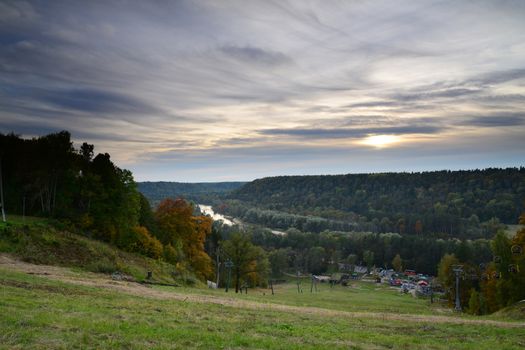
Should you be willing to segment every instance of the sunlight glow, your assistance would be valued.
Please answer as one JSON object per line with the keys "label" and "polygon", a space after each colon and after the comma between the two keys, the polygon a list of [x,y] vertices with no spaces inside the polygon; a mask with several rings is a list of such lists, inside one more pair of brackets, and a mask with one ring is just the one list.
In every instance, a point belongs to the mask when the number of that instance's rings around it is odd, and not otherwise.
{"label": "sunlight glow", "polygon": [[360,143],[368,146],[372,146],[378,148],[385,148],[390,146],[401,141],[401,139],[399,136],[391,135],[371,135],[373,136],[369,136],[361,141]]}

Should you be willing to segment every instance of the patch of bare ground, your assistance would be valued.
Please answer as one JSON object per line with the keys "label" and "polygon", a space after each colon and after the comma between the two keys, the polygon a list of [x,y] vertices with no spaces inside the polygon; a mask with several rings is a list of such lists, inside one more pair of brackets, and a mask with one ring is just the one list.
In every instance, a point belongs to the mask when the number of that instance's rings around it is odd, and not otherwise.
{"label": "patch of bare ground", "polygon": [[7,254],[0,254],[0,267],[12,271],[23,272],[71,284],[109,289],[137,296],[167,300],[177,300],[185,302],[206,303],[238,308],[257,310],[272,310],[307,315],[317,315],[331,317],[342,317],[350,319],[368,318],[382,320],[395,320],[411,322],[432,323],[471,324],[494,326],[504,328],[525,328],[525,322],[511,322],[481,319],[467,319],[452,315],[425,315],[370,312],[351,312],[312,307],[302,307],[270,303],[265,303],[238,299],[227,297],[193,294],[185,294],[174,291],[158,290],[138,283],[112,280],[110,276],[87,272],[78,273],[63,267],[43,265],[35,265],[18,260]]}

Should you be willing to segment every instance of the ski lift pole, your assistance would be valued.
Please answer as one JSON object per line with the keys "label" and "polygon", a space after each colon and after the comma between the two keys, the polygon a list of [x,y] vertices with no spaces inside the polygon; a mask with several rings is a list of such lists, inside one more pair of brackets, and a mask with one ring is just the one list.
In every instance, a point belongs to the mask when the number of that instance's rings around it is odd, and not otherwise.
{"label": "ski lift pole", "polygon": [[463,271],[463,266],[459,265],[455,265],[454,267],[453,265],[453,271],[455,274],[456,281],[455,300],[455,311],[460,312],[462,311],[460,299],[459,286],[459,279]]}
{"label": "ski lift pole", "polygon": [[228,292],[229,290],[231,275],[231,269],[234,265],[232,261],[229,259],[225,262],[225,266],[228,270],[227,281],[225,292]]}

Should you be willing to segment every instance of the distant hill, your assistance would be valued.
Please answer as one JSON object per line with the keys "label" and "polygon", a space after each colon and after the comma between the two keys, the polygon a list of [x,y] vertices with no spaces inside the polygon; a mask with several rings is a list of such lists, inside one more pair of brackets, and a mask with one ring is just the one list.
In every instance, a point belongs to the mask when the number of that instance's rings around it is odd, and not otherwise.
{"label": "distant hill", "polygon": [[194,183],[166,182],[163,181],[159,182],[137,182],[138,190],[147,197],[154,206],[162,200],[170,197],[172,198],[183,197],[190,200],[197,201],[203,201],[207,203],[210,199],[214,198],[220,194],[224,194],[237,189],[247,183],[245,182],[225,182],[203,183]]}
{"label": "distant hill", "polygon": [[222,206],[216,206],[223,212],[248,221],[278,228],[294,227],[304,229],[305,216],[318,218],[314,231],[348,226],[329,224],[325,222],[352,223],[356,230],[366,230],[376,232],[395,232],[413,234],[443,232],[452,236],[475,237],[483,236],[483,224],[497,226],[498,221],[510,224],[516,223],[520,214],[524,211],[525,191],[525,167],[516,168],[463,171],[439,171],[415,173],[352,174],[328,176],[282,176],[259,179],[249,183],[232,192]]}

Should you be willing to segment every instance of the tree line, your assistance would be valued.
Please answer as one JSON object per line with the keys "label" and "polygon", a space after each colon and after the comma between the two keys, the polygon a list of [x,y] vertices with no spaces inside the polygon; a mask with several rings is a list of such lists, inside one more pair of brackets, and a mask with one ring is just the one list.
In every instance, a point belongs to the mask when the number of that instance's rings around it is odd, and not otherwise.
{"label": "tree line", "polygon": [[[472,314],[479,315],[491,313],[525,299],[525,228],[520,228],[515,234],[510,237],[501,229],[490,242],[491,254],[490,258],[481,263],[469,255],[445,254],[438,265],[438,276],[445,289],[450,305],[454,304],[456,289],[454,268],[461,267],[459,295],[463,309]],[[525,225],[525,213],[520,218],[520,223]]]}
{"label": "tree line", "polygon": [[225,194],[241,187],[246,182],[227,182],[205,183],[192,183],[170,182],[163,181],[153,182],[145,181],[147,182],[137,182],[138,190],[148,198],[153,206],[158,205],[164,198],[177,198],[182,197],[197,203],[210,203],[216,200]]}
{"label": "tree line", "polygon": [[[27,140],[15,134],[0,134],[0,164],[3,193],[3,208],[8,216],[13,215],[47,217],[59,228],[73,231],[107,242],[125,250],[145,255],[155,259],[162,259],[174,265],[174,273],[197,277],[202,280],[214,278],[215,274],[215,264],[206,248],[212,248],[209,242],[213,241],[212,218],[203,215],[189,202],[180,198],[176,199],[166,198],[153,210],[148,200],[138,190],[131,172],[116,166],[107,153],[95,155],[93,145],[85,143],[75,150],[69,131],[63,131]],[[265,279],[267,260],[263,250],[254,246],[244,237],[228,242],[215,239],[216,246],[221,247],[223,257],[235,261],[235,280],[237,289],[246,281],[258,283]],[[239,258],[235,253],[240,245],[244,246],[243,251],[248,253]]]}
{"label": "tree line", "polygon": [[[245,228],[250,234],[251,239],[254,245],[262,247],[268,252],[273,276],[276,278],[282,276],[282,272],[297,273],[295,272],[319,274],[337,272],[344,265],[360,265],[369,267],[394,268],[393,261],[397,254],[402,261],[403,268],[412,269],[422,273],[437,275],[437,267],[442,257],[447,254],[453,254],[464,259],[469,259],[478,264],[492,260],[490,240],[486,239],[466,240],[437,238],[421,236],[408,236],[395,233],[349,232],[324,231],[320,233],[302,232],[293,228],[286,231],[283,235],[275,234],[265,228],[251,225]],[[221,230],[224,237],[228,239],[228,231],[237,232],[239,228],[222,226]]]}
{"label": "tree line", "polygon": [[319,232],[326,230],[370,231],[379,233],[392,232],[414,235],[440,234],[444,236],[469,239],[482,238],[491,238],[491,227],[500,223],[514,224],[525,207],[525,167],[516,168],[463,171],[440,171],[416,173],[355,174],[328,176],[282,176],[259,179],[247,184],[225,196],[223,201],[214,203],[217,211],[244,219],[248,222],[284,229],[292,227],[305,231]]}

